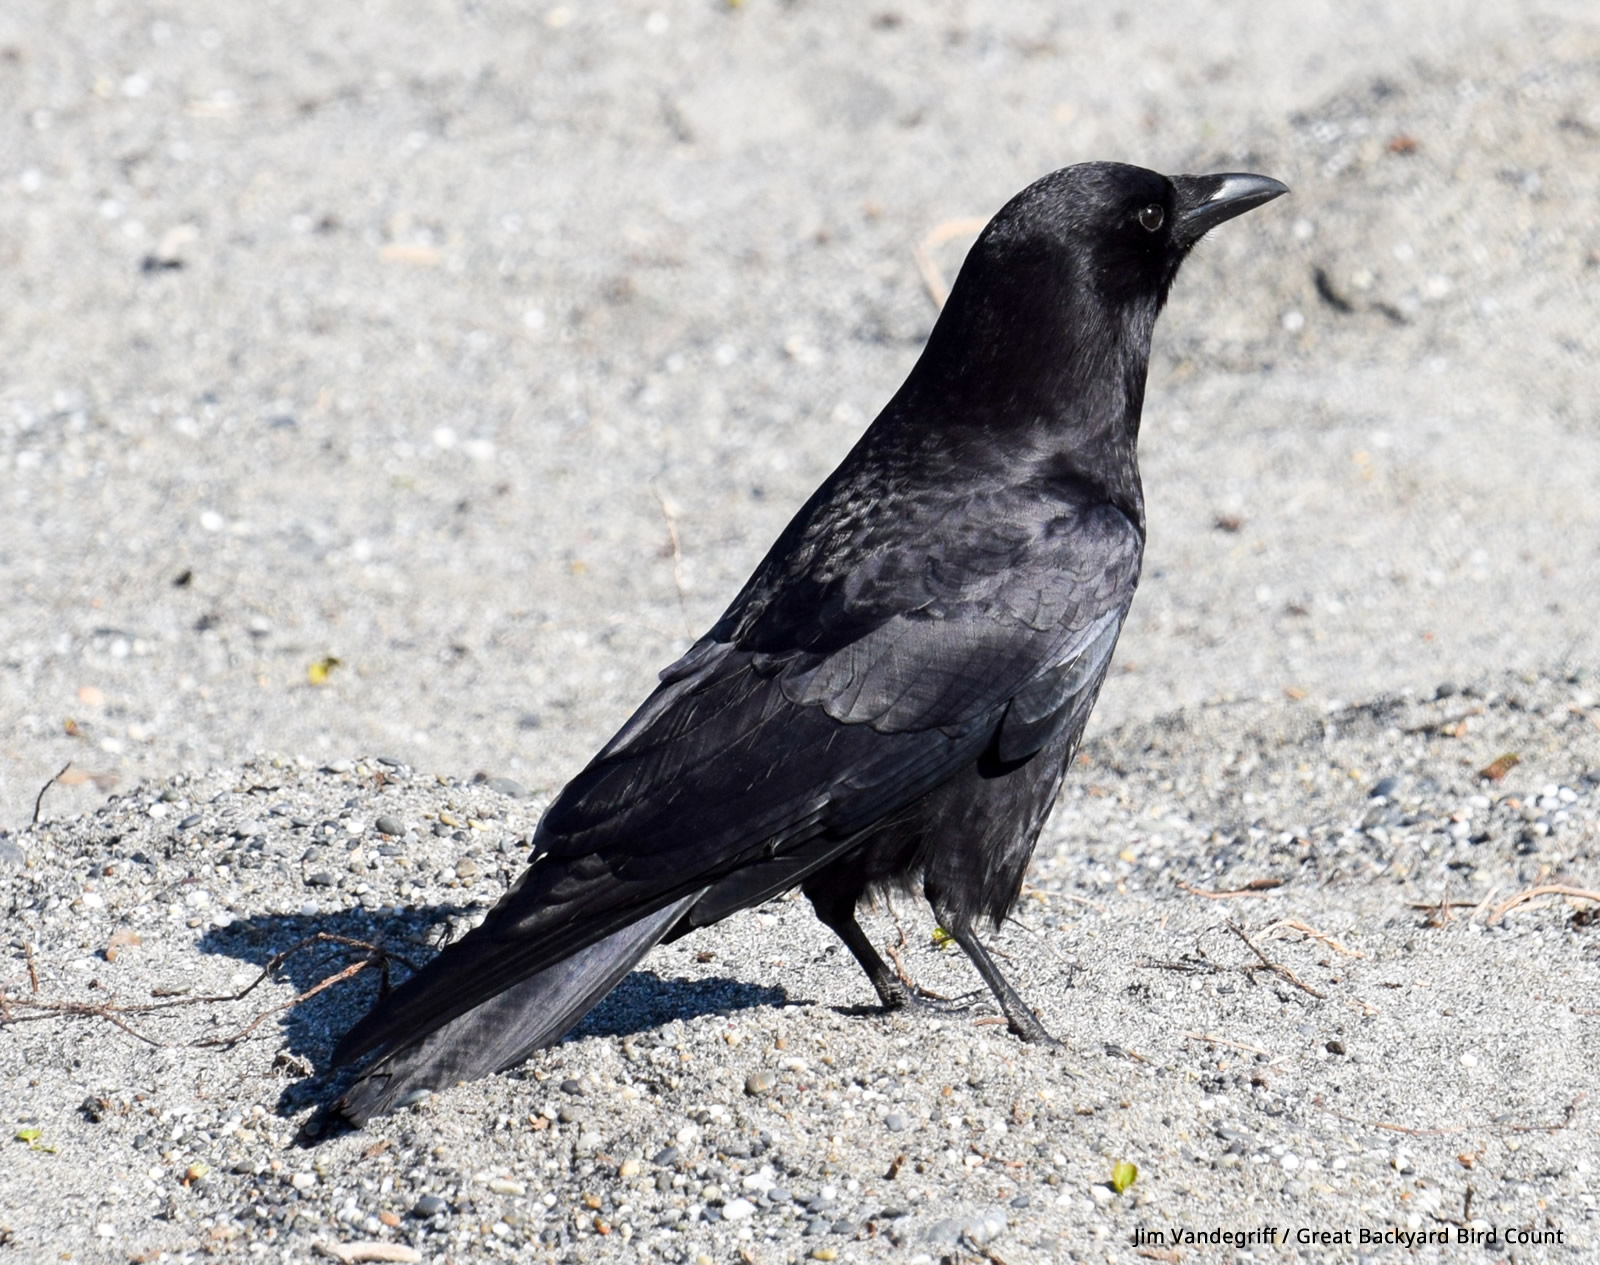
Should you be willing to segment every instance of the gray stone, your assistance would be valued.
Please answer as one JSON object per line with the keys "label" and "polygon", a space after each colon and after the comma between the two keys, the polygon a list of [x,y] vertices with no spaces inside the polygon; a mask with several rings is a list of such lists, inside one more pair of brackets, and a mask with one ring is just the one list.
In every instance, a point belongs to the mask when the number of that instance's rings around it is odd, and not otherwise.
{"label": "gray stone", "polygon": [[773,1072],[763,1069],[750,1074],[745,1081],[745,1094],[755,1097],[764,1096],[772,1091],[776,1084],[777,1078]]}

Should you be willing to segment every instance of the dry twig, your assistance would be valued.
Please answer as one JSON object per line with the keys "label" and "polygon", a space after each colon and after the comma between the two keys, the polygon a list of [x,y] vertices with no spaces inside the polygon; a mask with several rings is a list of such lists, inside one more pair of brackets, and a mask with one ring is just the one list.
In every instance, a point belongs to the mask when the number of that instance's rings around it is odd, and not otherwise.
{"label": "dry twig", "polygon": [[73,762],[69,760],[58,772],[46,781],[40,789],[36,798],[32,816],[30,826],[38,824],[42,808],[42,801],[48,789],[67,773]]}
{"label": "dry twig", "polygon": [[1218,891],[1200,888],[1179,880],[1177,884],[1180,889],[1195,895],[1212,900],[1230,899],[1236,897],[1263,897],[1270,892],[1285,885],[1282,879],[1262,878],[1250,881],[1242,888]]}
{"label": "dry twig", "polygon": [[316,1251],[332,1259],[349,1265],[356,1262],[387,1262],[408,1263],[422,1261],[422,1256],[419,1250],[406,1244],[372,1240],[364,1241],[336,1242],[319,1240],[313,1245]]}
{"label": "dry twig", "polygon": [[1032,898],[1044,903],[1051,899],[1061,899],[1088,907],[1102,914],[1106,912],[1105,906],[1091,899],[1072,893],[1038,888],[1025,883],[1020,892],[1020,896]]}
{"label": "dry twig", "polygon": [[1486,920],[1489,924],[1497,922],[1510,910],[1532,899],[1547,895],[1554,895],[1600,903],[1600,891],[1591,890],[1563,884],[1542,884],[1525,890],[1510,898],[1493,909]]}
{"label": "dry twig", "polygon": [[[1466,1132],[1469,1128],[1488,1129],[1485,1125],[1470,1126],[1466,1125],[1429,1128],[1418,1128],[1385,1121],[1368,1121],[1339,1111],[1327,1105],[1321,1094],[1313,1098],[1313,1105],[1340,1120],[1363,1127],[1421,1137],[1442,1136]],[[1585,1090],[1577,1094],[1564,1110],[1562,1120],[1556,1124],[1540,1125],[1514,1124],[1503,1126],[1500,1131],[1518,1133],[1539,1132],[1556,1133],[1570,1127],[1576,1118],[1578,1109],[1588,1096]]]}
{"label": "dry twig", "polygon": [[1244,929],[1237,924],[1229,923],[1229,929],[1234,932],[1259,959],[1262,967],[1271,971],[1308,994],[1319,999],[1325,999],[1325,994],[1301,981],[1289,968],[1269,959],[1255,943]]}
{"label": "dry twig", "polygon": [[[80,1016],[104,1019],[141,1041],[159,1048],[169,1045],[134,1029],[123,1016],[143,1016],[174,1008],[241,1001],[275,973],[293,955],[316,943],[335,943],[367,950],[369,956],[333,974],[291,1000],[262,1012],[234,1034],[181,1044],[194,1048],[234,1045],[272,1014],[294,1006],[375,964],[387,971],[387,962],[392,958],[415,970],[415,965],[377,944],[319,931],[274,956],[251,983],[233,993],[186,997],[141,1003],[89,1002],[55,999],[27,999],[0,993],[0,1007],[4,1007],[7,1023],[36,1021],[65,1016]],[[12,1007],[36,1013],[12,1014]]]}
{"label": "dry twig", "polygon": [[672,561],[672,574],[682,618],[687,635],[693,636],[694,630],[690,620],[682,574],[682,563],[683,559],[680,536],[677,528],[675,508],[653,484],[651,490],[661,508],[668,532]]}
{"label": "dry twig", "polygon": [[1484,714],[1486,709],[1480,705],[1442,719],[1404,728],[1402,732],[1408,735],[1420,734],[1443,730],[1459,726],[1469,719]]}
{"label": "dry twig", "polygon": [[1246,1043],[1225,1038],[1213,1033],[1184,1032],[1185,1039],[1209,1044],[1226,1046],[1265,1057],[1276,1063],[1282,1057],[1273,1055],[1271,1051]]}
{"label": "dry twig", "polygon": [[1360,952],[1347,947],[1337,940],[1297,919],[1283,919],[1271,924],[1260,933],[1263,938],[1268,938],[1280,930],[1292,930],[1323,943],[1341,955],[1360,958],[1366,956]]}
{"label": "dry twig", "polygon": [[955,238],[980,233],[987,221],[982,218],[968,217],[946,221],[929,232],[920,243],[913,245],[912,252],[923,281],[936,308],[942,309],[948,297],[949,287],[931,253],[937,247]]}

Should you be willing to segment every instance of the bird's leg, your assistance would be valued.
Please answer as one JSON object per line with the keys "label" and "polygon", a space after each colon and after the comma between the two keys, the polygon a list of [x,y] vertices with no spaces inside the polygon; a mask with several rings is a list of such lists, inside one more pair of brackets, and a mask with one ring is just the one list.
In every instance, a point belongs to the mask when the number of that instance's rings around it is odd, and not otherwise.
{"label": "bird's leg", "polygon": [[808,884],[803,889],[813,905],[818,918],[840,938],[866,973],[886,1010],[904,1009],[914,997],[899,976],[884,962],[856,920],[855,910],[861,893],[844,891],[834,886],[821,884],[815,886]]}
{"label": "bird's leg", "polygon": [[940,923],[967,955],[995,996],[1012,1032],[1024,1041],[1053,1045],[1060,1044],[1044,1027],[1023,998],[1004,977],[968,922],[935,904],[934,909]]}

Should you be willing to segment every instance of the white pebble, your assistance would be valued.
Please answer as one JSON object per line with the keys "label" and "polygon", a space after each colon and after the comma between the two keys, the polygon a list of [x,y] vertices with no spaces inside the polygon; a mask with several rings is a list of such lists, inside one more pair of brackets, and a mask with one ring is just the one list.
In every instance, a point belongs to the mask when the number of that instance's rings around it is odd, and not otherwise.
{"label": "white pebble", "polygon": [[743,1198],[736,1198],[724,1204],[722,1210],[724,1219],[730,1221],[742,1220],[749,1217],[755,1213],[756,1207],[752,1202]]}

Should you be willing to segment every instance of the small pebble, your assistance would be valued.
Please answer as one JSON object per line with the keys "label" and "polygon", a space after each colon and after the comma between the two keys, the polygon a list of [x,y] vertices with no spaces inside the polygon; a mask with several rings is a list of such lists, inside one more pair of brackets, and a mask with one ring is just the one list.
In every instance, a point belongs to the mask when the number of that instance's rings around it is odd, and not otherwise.
{"label": "small pebble", "polygon": [[465,880],[471,879],[477,876],[479,869],[477,862],[469,857],[461,860],[455,865],[455,873],[458,878]]}
{"label": "small pebble", "polygon": [[884,1117],[884,1125],[889,1132],[900,1132],[905,1130],[907,1123],[904,1115],[899,1112],[891,1112]]}
{"label": "small pebble", "polygon": [[756,1205],[741,1197],[726,1202],[721,1209],[723,1218],[730,1221],[742,1220],[751,1216],[756,1212]]}
{"label": "small pebble", "polygon": [[436,1194],[428,1194],[420,1197],[413,1206],[411,1211],[413,1216],[421,1218],[430,1218],[445,1212],[449,1208],[446,1200]]}
{"label": "small pebble", "polygon": [[406,833],[406,825],[400,818],[390,815],[380,815],[374,823],[375,829],[382,834],[395,837],[402,836]]}
{"label": "small pebble", "polygon": [[745,1093],[750,1096],[757,1097],[770,1093],[776,1084],[776,1076],[772,1071],[763,1069],[752,1073],[747,1077],[745,1084]]}
{"label": "small pebble", "polygon": [[950,1219],[941,1219],[930,1224],[923,1233],[924,1239],[931,1244],[945,1246],[954,1246],[961,1237],[962,1229],[960,1222]]}

